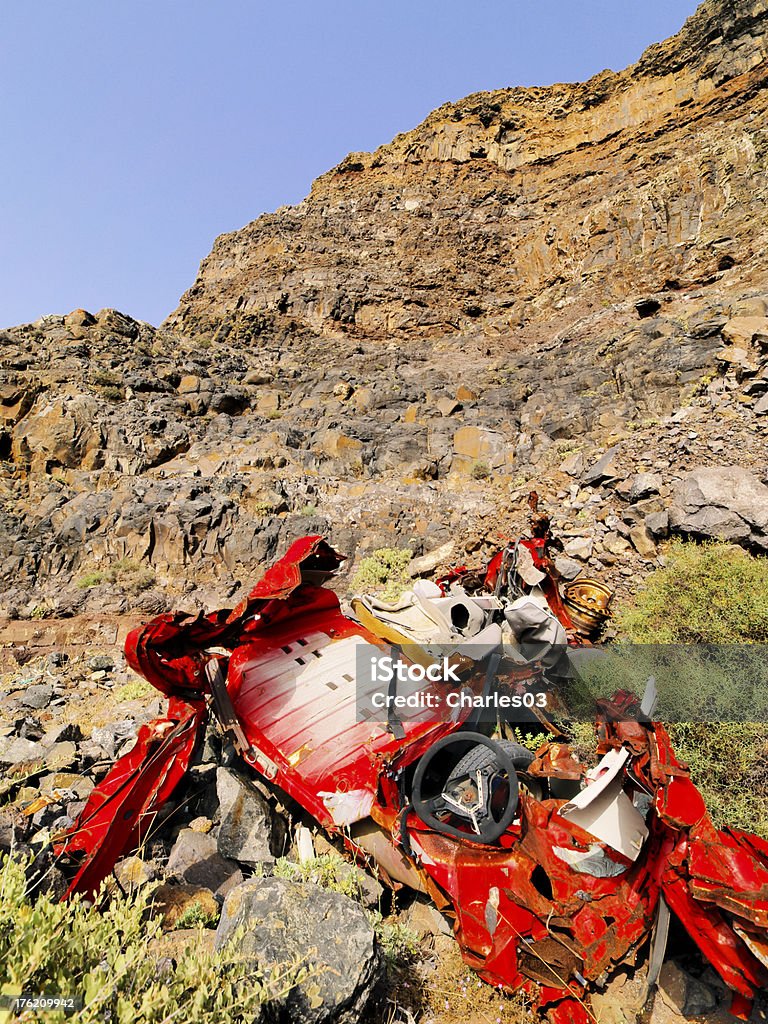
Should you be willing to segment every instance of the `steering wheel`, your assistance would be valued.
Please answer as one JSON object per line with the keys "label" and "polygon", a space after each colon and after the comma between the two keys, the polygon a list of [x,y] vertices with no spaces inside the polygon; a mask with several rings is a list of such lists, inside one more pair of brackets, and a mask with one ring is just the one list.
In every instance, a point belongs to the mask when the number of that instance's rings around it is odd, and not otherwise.
{"label": "steering wheel", "polygon": [[[514,760],[501,744],[479,733],[465,731],[455,733],[436,742],[422,757],[414,774],[411,797],[414,810],[421,820],[436,831],[452,836],[486,844],[494,843],[507,829],[513,820],[518,803],[519,787]],[[425,776],[436,755],[450,746],[467,743],[488,748],[492,755],[482,751],[476,768],[465,769],[460,776],[453,770],[438,794],[426,798],[421,794]],[[497,821],[492,812],[493,789],[492,781],[502,773],[506,773],[509,788],[502,811]],[[456,814],[468,820],[473,832],[464,831],[441,820],[437,815],[446,812]],[[466,765],[469,754],[460,760]]]}

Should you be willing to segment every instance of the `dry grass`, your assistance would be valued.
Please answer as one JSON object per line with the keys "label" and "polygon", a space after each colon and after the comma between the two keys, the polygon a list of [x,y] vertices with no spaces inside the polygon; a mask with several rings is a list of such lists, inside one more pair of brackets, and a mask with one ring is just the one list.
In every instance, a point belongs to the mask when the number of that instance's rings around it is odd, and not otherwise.
{"label": "dry grass", "polygon": [[521,995],[509,995],[485,983],[463,962],[458,944],[454,938],[447,936],[436,936],[432,957],[426,949],[424,961],[412,967],[389,973],[379,1001],[379,1011],[374,1024],[404,1024],[416,1021],[420,1024],[533,1024],[540,1019],[529,1008]]}

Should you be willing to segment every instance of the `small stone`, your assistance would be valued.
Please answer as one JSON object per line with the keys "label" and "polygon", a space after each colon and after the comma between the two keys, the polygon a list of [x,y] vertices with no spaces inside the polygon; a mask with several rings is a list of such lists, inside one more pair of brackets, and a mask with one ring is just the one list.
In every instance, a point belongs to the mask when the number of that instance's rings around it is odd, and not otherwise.
{"label": "small stone", "polygon": [[433,550],[413,559],[408,566],[408,572],[413,577],[423,576],[432,572],[436,568],[447,561],[453,553],[455,546],[455,542],[450,540]]}
{"label": "small stone", "polygon": [[766,393],[756,403],[753,408],[754,413],[761,416],[768,414],[768,393]]}
{"label": "small stone", "polygon": [[603,538],[602,543],[605,550],[611,554],[617,556],[626,553],[630,548],[629,542],[617,532],[609,532]]}
{"label": "small stone", "polygon": [[572,477],[579,477],[583,474],[585,466],[585,459],[583,454],[579,452],[574,452],[565,458],[559,467],[560,471]]}
{"label": "small stone", "polygon": [[132,720],[126,719],[112,725],[94,729],[91,735],[91,740],[102,748],[110,758],[115,758],[118,749],[127,739],[132,738],[136,735],[136,725]]}
{"label": "small stone", "polygon": [[177,388],[177,392],[180,394],[194,394],[200,391],[200,378],[195,375],[184,375],[181,379]]}
{"label": "small stone", "polygon": [[88,662],[89,669],[95,672],[96,671],[110,672],[114,670],[115,664],[113,658],[108,655],[100,654],[91,657]]}
{"label": "small stone", "polygon": [[592,556],[594,543],[591,537],[577,537],[567,541],[564,545],[564,551],[567,556],[585,561],[589,560]]}
{"label": "small stone", "polygon": [[557,556],[555,559],[555,567],[561,578],[569,581],[574,579],[583,571],[583,567],[579,562],[565,556]]}
{"label": "small stone", "polygon": [[665,510],[663,511],[651,513],[645,517],[644,522],[645,528],[652,538],[665,539],[669,533],[669,513]]}
{"label": "small stone", "polygon": [[49,683],[41,683],[28,686],[20,698],[20,703],[30,708],[39,709],[45,708],[49,703],[53,695],[53,685]]}
{"label": "small stone", "polygon": [[21,720],[15,723],[15,731],[19,737],[36,742],[42,738],[44,734],[43,726],[38,719],[32,716],[28,716]]}
{"label": "small stone", "polygon": [[158,877],[158,872],[155,865],[136,855],[132,855],[122,859],[115,865],[114,874],[120,884],[124,889],[133,888],[148,882],[152,881]]}
{"label": "small stone", "polygon": [[655,557],[656,553],[656,547],[651,536],[646,529],[645,525],[639,525],[629,530],[629,538],[636,551],[643,557],[649,559]]}
{"label": "small stone", "polygon": [[166,867],[167,874],[178,878],[183,881],[215,891],[234,874],[239,872],[237,864],[221,856],[218,851],[216,839],[212,836],[193,831],[187,828],[181,831],[171,851]]}
{"label": "small stone", "polygon": [[42,760],[46,749],[39,743],[19,737],[11,737],[0,741],[0,766],[7,767],[19,764]]}
{"label": "small stone", "polygon": [[218,851],[222,856],[232,858],[253,868],[262,863],[273,863],[275,855],[279,854],[286,835],[285,825],[274,816],[269,802],[252,786],[248,779],[231,769],[219,767],[216,774],[217,793],[220,807],[220,823],[217,837]]}
{"label": "small stone", "polygon": [[399,918],[400,922],[421,938],[438,935],[453,935],[453,930],[449,921],[433,906],[416,901]]}
{"label": "small stone", "polygon": [[633,478],[629,495],[629,499],[631,503],[637,502],[660,492],[663,485],[663,481],[661,475],[656,473],[639,473]]}
{"label": "small stone", "polygon": [[42,777],[40,781],[40,791],[48,796],[56,791],[68,791],[72,793],[79,799],[84,800],[88,798],[94,788],[94,784],[92,780],[84,776],[68,772],[55,772]]}
{"label": "small stone", "polygon": [[77,748],[74,742],[68,741],[61,741],[53,744],[45,749],[44,759],[46,768],[50,770],[60,769],[72,767],[75,763],[78,755]]}
{"label": "small stone", "polygon": [[714,990],[702,982],[694,978],[672,961],[667,961],[662,968],[658,984],[658,994],[651,1019],[652,1024],[670,1019],[661,1012],[657,1015],[657,1004],[661,1001],[663,1005],[659,1010],[668,1009],[677,1014],[682,1021],[692,1016],[699,1016],[714,1010],[717,1005],[717,998]]}
{"label": "small stone", "polygon": [[607,451],[599,460],[592,465],[582,478],[582,483],[586,485],[593,486],[608,480],[616,479],[620,474],[617,465],[618,446],[614,446]]}
{"label": "small stone", "polygon": [[191,831],[206,834],[210,832],[213,826],[213,822],[208,818],[204,816],[199,816],[189,822],[188,827]]}
{"label": "small stone", "polygon": [[462,408],[461,403],[451,398],[444,397],[438,400],[437,407],[443,417],[448,417]]}

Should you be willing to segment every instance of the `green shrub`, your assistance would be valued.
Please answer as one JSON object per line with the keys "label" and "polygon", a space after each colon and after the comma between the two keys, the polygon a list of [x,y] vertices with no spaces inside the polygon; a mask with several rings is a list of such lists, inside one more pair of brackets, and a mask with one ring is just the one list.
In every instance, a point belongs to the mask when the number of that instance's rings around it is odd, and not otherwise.
{"label": "green shrub", "polygon": [[358,570],[352,581],[352,589],[359,592],[379,591],[382,599],[386,601],[395,601],[412,582],[407,570],[414,554],[410,549],[380,548],[361,560]]}
{"label": "green shrub", "polygon": [[282,858],[277,859],[273,871],[273,875],[296,881],[310,882],[360,901],[362,896],[362,889],[359,870],[338,854],[324,854],[301,863]]}
{"label": "green shrub", "polygon": [[[268,973],[253,972],[246,961],[237,957],[232,946],[215,954],[200,948],[186,949],[161,966],[151,952],[151,944],[161,936],[160,920],[149,917],[153,886],[141,886],[128,895],[115,894],[103,910],[90,907],[78,896],[61,903],[44,894],[26,896],[25,861],[4,857],[0,862],[0,989],[4,994],[39,993],[83,998],[83,1008],[75,1017],[79,1024],[158,1024],[171,1020],[218,1024],[262,1020],[262,1008],[272,999],[280,998],[307,973],[305,968],[277,967]],[[63,1010],[25,1011],[24,1020],[63,1024],[67,1019]],[[100,906],[106,898],[103,888],[96,900]]]}
{"label": "green shrub", "polygon": [[471,467],[470,474],[473,479],[480,480],[489,478],[491,475],[491,469],[487,462],[481,461],[475,461]]}
{"label": "green shrub", "polygon": [[104,583],[119,583],[124,592],[134,596],[150,588],[155,582],[155,573],[151,568],[143,567],[133,559],[127,558],[122,558],[111,564],[108,568],[89,571],[79,578],[76,585],[80,589],[88,589]]}
{"label": "green shrub", "polygon": [[378,911],[368,911],[367,916],[378,938],[386,964],[391,968],[408,964],[418,956],[421,948],[421,943],[418,935],[412,930],[400,922],[385,920]]}
{"label": "green shrub", "polygon": [[78,579],[76,584],[79,589],[89,589],[99,585],[104,582],[114,582],[118,576],[114,571],[108,570],[95,570],[85,574]]}
{"label": "green shrub", "polygon": [[148,681],[137,679],[122,686],[113,693],[114,700],[118,702],[125,702],[154,695],[157,695],[157,691]]}
{"label": "green shrub", "polygon": [[[721,647],[684,652],[677,664],[689,673],[674,672],[662,691],[662,719],[667,705],[674,723],[668,726],[677,756],[690,766],[692,779],[701,791],[711,815],[717,826],[734,825],[768,838],[768,742],[765,722],[732,721],[752,715],[765,718],[766,706],[760,650],[751,659],[740,645],[768,643],[768,558],[754,557],[730,544],[674,541],[669,547],[666,566],[649,575],[645,586],[630,603],[617,609],[614,616],[620,638],[635,644],[713,644]],[[643,649],[634,650],[634,673],[642,675]],[[698,721],[679,721],[687,707]]]}
{"label": "green shrub", "polygon": [[676,755],[689,766],[692,779],[701,791],[712,819],[719,828],[730,824],[768,839],[768,740],[765,723],[733,722],[674,723],[668,727]]}
{"label": "green shrub", "polygon": [[614,618],[620,637],[635,643],[711,643],[715,644],[768,643],[768,558],[751,556],[740,548],[719,542],[700,544],[676,540],[668,548],[666,566],[649,575],[644,587],[631,603],[615,611]]}
{"label": "green shrub", "polygon": [[218,921],[218,916],[211,914],[204,909],[200,902],[194,900],[190,905],[186,907],[180,915],[174,926],[175,930],[179,930],[200,927],[206,928],[216,925]]}

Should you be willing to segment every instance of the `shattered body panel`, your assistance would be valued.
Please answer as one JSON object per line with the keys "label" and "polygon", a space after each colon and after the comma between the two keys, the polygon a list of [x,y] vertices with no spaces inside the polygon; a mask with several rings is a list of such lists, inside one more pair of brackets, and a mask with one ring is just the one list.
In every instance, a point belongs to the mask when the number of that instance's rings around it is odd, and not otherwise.
{"label": "shattered body panel", "polygon": [[[356,716],[355,653],[362,642],[388,651],[388,642],[342,612],[337,596],[322,585],[343,561],[321,537],[305,537],[293,544],[236,609],[195,618],[166,614],[130,634],[125,650],[131,666],[170,698],[166,717],[141,729],[136,746],[118,762],[93,793],[74,828],[59,842],[58,852],[84,856],[68,892],[92,893],[122,854],[136,847],[190,764],[196,740],[213,705],[247,764],[298,802],[329,832],[342,833],[353,854],[376,850],[381,876],[396,885],[398,879],[425,891],[455,918],[455,933],[466,961],[488,982],[525,993],[556,1024],[590,1021],[589,991],[604,984],[618,966],[637,963],[646,953],[663,898],[734,995],[734,1009],[745,1013],[756,993],[768,987],[768,843],[734,829],[717,831],[685,767],[676,760],[663,725],[633,720],[627,713],[637,698],[624,693],[602,702],[597,726],[603,763],[588,776],[566,744],[555,739],[543,745],[529,768],[513,821],[494,844],[480,843],[471,831],[451,836],[429,826],[414,812],[407,789],[410,771],[437,741],[467,726],[468,711],[449,722],[418,714],[392,727]],[[572,625],[549,571],[543,536],[526,543],[536,569],[545,571],[548,604],[573,640]],[[603,803],[623,821],[640,821],[633,847],[609,842],[613,818],[597,827],[598,794],[604,791]],[[536,795],[536,786],[554,782],[582,790],[580,800]],[[506,563],[497,555],[481,582],[492,592]],[[593,804],[590,833],[576,806]],[[482,688],[484,671],[469,675],[469,688]],[[450,579],[467,576],[462,567]]]}

